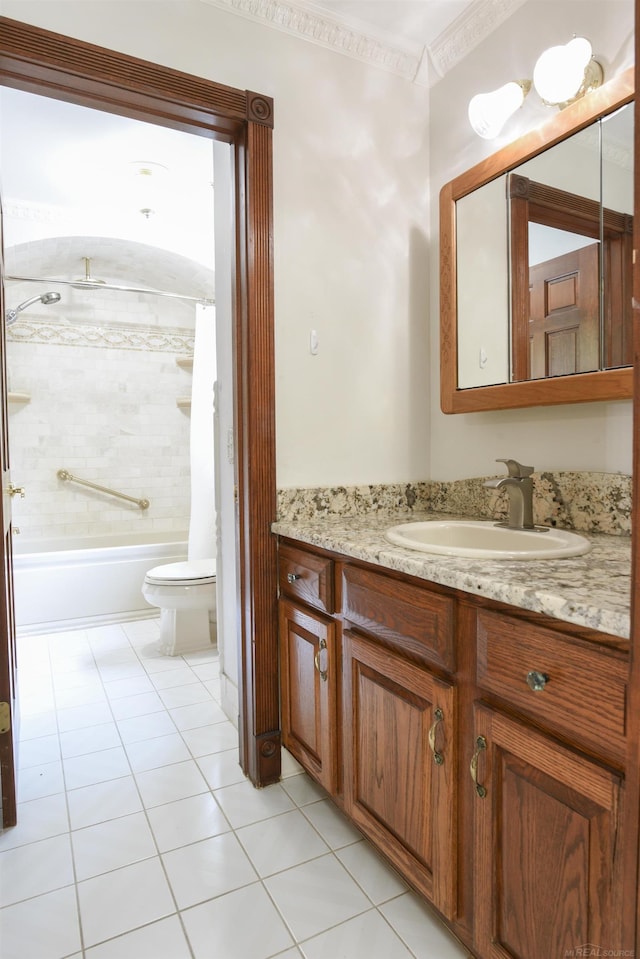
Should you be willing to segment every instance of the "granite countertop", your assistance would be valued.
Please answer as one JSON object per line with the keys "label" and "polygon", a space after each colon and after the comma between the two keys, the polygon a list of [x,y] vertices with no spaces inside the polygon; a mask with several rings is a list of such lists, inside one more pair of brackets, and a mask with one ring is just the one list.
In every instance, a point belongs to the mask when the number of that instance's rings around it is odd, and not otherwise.
{"label": "granite countertop", "polygon": [[593,544],[589,553],[560,560],[523,561],[481,560],[424,553],[395,546],[386,541],[383,534],[386,528],[404,522],[452,519],[471,519],[476,517],[430,512],[369,513],[364,515],[320,517],[314,520],[276,521],[271,530],[278,535],[389,569],[399,571],[438,584],[535,612],[542,613],[559,620],[626,638],[630,636],[630,597],[631,541],[628,536],[580,533]]}

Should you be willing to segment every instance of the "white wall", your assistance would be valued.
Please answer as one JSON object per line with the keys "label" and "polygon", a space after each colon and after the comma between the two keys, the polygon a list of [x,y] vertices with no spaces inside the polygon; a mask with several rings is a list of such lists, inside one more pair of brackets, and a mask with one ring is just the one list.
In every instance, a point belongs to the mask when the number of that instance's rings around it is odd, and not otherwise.
{"label": "white wall", "polygon": [[[442,184],[544,118],[545,110],[529,101],[501,141],[483,142],[467,127],[467,102],[474,93],[531,73],[537,55],[551,43],[564,42],[575,32],[589,36],[609,77],[633,63],[633,0],[530,0],[430,91],[322,48],[196,1],[114,3],[103,0],[3,0],[4,15],[237,87],[255,90],[275,97],[274,179],[276,268],[275,277],[277,390],[277,481],[279,486],[350,484],[455,478],[494,472],[494,458],[509,455],[543,469],[631,470],[631,404],[596,404],[445,417],[439,410],[437,196]],[[317,329],[321,348],[317,357],[308,354],[309,329]],[[428,241],[430,197],[432,245]]]}
{"label": "white wall", "polygon": [[430,122],[431,214],[434,246],[430,303],[432,363],[431,400],[431,479],[451,479],[498,473],[494,460],[499,457],[511,457],[542,470],[586,470],[631,473],[631,402],[593,403],[505,412],[443,415],[439,406],[438,320],[437,231],[437,197],[442,185],[522,134],[538,126],[549,114],[533,92],[496,141],[484,141],[474,134],[467,122],[467,105],[474,93],[491,91],[511,79],[530,78],[538,55],[549,46],[567,42],[573,34],[588,36],[608,79],[633,65],[633,0],[553,0],[530,0],[431,90]]}
{"label": "white wall", "polygon": [[[427,145],[428,127],[428,92],[395,76],[195,0],[183,2],[101,2],[4,0],[2,11],[7,16],[244,89],[251,89],[275,97],[274,182],[275,204],[275,291],[277,367],[277,481],[280,486],[372,483],[423,479],[428,472],[428,337],[427,333],[428,243]],[[310,328],[318,330],[320,353],[312,358],[307,347]]]}

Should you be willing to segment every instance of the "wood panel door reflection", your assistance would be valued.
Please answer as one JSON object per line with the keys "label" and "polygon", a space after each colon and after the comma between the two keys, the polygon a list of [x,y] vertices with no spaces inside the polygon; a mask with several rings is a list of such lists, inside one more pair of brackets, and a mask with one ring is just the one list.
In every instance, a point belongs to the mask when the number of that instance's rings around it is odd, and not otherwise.
{"label": "wood panel door reflection", "polygon": [[577,250],[544,262],[530,268],[529,365],[529,379],[596,371],[600,368],[599,317],[599,269],[598,258],[599,246],[597,242]]}

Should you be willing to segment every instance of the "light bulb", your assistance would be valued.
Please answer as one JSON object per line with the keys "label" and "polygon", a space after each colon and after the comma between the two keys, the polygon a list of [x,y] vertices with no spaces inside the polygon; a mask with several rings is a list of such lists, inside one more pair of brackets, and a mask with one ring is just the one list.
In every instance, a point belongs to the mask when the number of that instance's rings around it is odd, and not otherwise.
{"label": "light bulb", "polygon": [[[592,58],[592,46],[586,38],[575,37],[565,45],[555,46],[548,49],[539,57],[533,72],[533,82],[537,92],[546,105],[566,105],[586,92],[598,86],[602,79],[602,69]],[[592,62],[595,69],[589,69]]]}
{"label": "light bulb", "polygon": [[522,104],[530,88],[530,82],[526,80],[511,81],[492,92],[474,96],[470,102],[468,109],[469,121],[474,131],[480,136],[486,139],[495,138],[500,133],[506,122]]}

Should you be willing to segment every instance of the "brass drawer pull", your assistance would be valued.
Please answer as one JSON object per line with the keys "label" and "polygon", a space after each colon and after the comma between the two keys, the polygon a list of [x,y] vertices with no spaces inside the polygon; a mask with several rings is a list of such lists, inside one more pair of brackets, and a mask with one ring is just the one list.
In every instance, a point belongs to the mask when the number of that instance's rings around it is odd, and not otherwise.
{"label": "brass drawer pull", "polygon": [[480,752],[487,749],[487,744],[484,736],[479,736],[476,740],[476,749],[472,757],[470,764],[470,769],[471,777],[474,783],[477,795],[481,798],[485,798],[487,794],[486,788],[478,782],[478,763]]}
{"label": "brass drawer pull", "polygon": [[328,678],[328,670],[322,670],[320,666],[320,653],[328,648],[325,639],[320,639],[319,647],[314,657],[315,668],[318,672],[320,676],[321,681],[326,682]]}
{"label": "brass drawer pull", "polygon": [[302,574],[298,573],[291,573],[291,572],[287,574],[287,582],[290,584],[294,584],[298,580],[302,578]]}
{"label": "brass drawer pull", "polygon": [[527,675],[526,680],[527,684],[532,691],[543,691],[550,680],[550,678],[547,674],[537,671],[530,671]]}
{"label": "brass drawer pull", "polygon": [[435,741],[436,735],[436,730],[439,724],[443,721],[444,717],[443,710],[439,707],[435,709],[434,716],[434,721],[429,730],[428,737],[428,742],[433,754],[433,760],[436,765],[442,765],[444,761],[443,753],[436,749]]}

